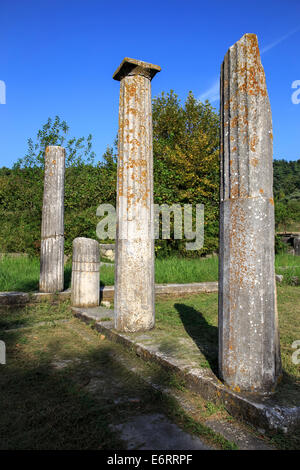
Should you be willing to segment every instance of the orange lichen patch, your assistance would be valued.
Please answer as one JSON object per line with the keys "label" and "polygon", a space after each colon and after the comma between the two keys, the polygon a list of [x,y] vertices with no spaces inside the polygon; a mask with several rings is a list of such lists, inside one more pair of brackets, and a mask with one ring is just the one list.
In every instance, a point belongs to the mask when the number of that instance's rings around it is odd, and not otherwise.
{"label": "orange lichen patch", "polygon": [[239,196],[239,186],[238,181],[233,181],[231,186],[230,195],[233,198],[235,198]]}
{"label": "orange lichen patch", "polygon": [[238,393],[242,392],[241,391],[240,387],[239,386],[235,386],[233,389],[233,391],[234,391]]}
{"label": "orange lichen patch", "polygon": [[136,92],[136,86],[133,84],[128,85],[126,86],[127,90],[126,90],[131,98],[135,96]]}
{"label": "orange lichen patch", "polygon": [[274,201],[273,198],[269,198],[269,202],[273,205],[274,205]]}
{"label": "orange lichen patch", "polygon": [[[225,102],[224,105],[224,110],[228,110],[230,106],[231,101],[232,103],[232,98],[231,98]],[[228,86],[228,81],[227,79],[224,83],[224,87]],[[225,83],[226,81],[226,85]]]}
{"label": "orange lichen patch", "polygon": [[135,115],[137,114],[137,110],[134,108],[129,108],[128,111],[128,113],[130,113],[134,115]]}
{"label": "orange lichen patch", "polygon": [[259,191],[262,195],[264,192],[264,191],[261,187]]}
{"label": "orange lichen patch", "polygon": [[273,134],[271,131],[269,134],[270,139],[273,140]]}
{"label": "orange lichen patch", "polygon": [[260,55],[257,39],[256,35],[251,33],[246,34],[246,35],[248,46],[250,50],[250,53],[256,57],[259,57]]}
{"label": "orange lichen patch", "polygon": [[52,164],[55,165],[56,164],[56,160],[52,160]]}
{"label": "orange lichen patch", "polygon": [[250,164],[255,167],[257,166],[259,161],[258,158],[254,157],[256,158],[252,158],[250,161]]}
{"label": "orange lichen patch", "polygon": [[256,150],[256,146],[258,142],[258,139],[256,135],[254,135],[250,140],[250,150],[253,152],[257,151]]}
{"label": "orange lichen patch", "polygon": [[264,70],[263,69],[260,59],[260,55],[256,36],[251,34],[246,36],[246,44],[241,43],[240,46],[241,50],[243,50],[243,63],[238,63],[237,70],[237,76],[243,80],[238,89],[239,92],[244,92],[250,95],[256,96],[260,94],[262,96],[266,96],[267,94]]}
{"label": "orange lichen patch", "polygon": [[236,127],[238,123],[238,117],[236,116],[231,120],[230,127],[232,128]]}
{"label": "orange lichen patch", "polygon": [[253,67],[247,68],[245,65],[244,69],[238,70],[238,73],[247,77],[244,82],[238,87],[238,91],[246,93],[252,95],[256,96],[260,94],[263,96],[267,95],[265,84],[265,79],[257,78],[257,70]]}
{"label": "orange lichen patch", "polygon": [[236,139],[232,136],[230,136],[230,140],[233,141]]}
{"label": "orange lichen patch", "polygon": [[129,142],[130,144],[140,146],[141,145],[139,141],[138,140],[134,138],[135,139],[133,139]]}
{"label": "orange lichen patch", "polygon": [[230,167],[231,166],[233,162],[232,158],[229,162]]}
{"label": "orange lichen patch", "polygon": [[140,125],[139,130],[139,134],[142,138],[145,134],[146,136],[146,129],[144,125]]}
{"label": "orange lichen patch", "polygon": [[[233,152],[236,152],[237,151],[237,147],[235,145],[232,149]],[[231,161],[232,161],[232,160],[231,159]]]}
{"label": "orange lichen patch", "polygon": [[[238,205],[234,204],[232,207],[230,219],[231,220],[231,224],[229,236],[230,251],[232,259],[236,261],[230,264],[229,272],[231,284],[235,290],[243,287],[250,281],[247,263],[247,248],[245,231],[246,233],[246,217],[243,208]],[[235,311],[237,306],[234,303],[235,296],[231,296],[231,307],[232,311]]]}

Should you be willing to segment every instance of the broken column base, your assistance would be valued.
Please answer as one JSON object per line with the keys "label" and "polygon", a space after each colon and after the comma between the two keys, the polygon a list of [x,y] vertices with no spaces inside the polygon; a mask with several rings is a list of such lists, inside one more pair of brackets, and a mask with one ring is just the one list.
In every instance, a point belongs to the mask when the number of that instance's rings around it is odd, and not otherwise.
{"label": "broken column base", "polygon": [[[186,386],[200,395],[205,399],[219,404],[223,404],[228,412],[237,419],[242,420],[260,429],[271,430],[279,430],[285,433],[290,432],[300,426],[300,406],[283,406],[281,402],[276,399],[276,395],[264,397],[253,394],[238,393],[225,386],[213,373],[211,369],[196,367],[194,362],[189,358],[183,359],[177,355],[177,348],[172,348],[166,353],[162,346],[157,330],[140,333],[125,333],[117,332],[114,328],[114,314],[113,310],[101,307],[91,308],[73,308],[74,315],[87,323],[93,324],[95,329],[105,335],[108,339],[122,344],[132,350],[143,359],[156,362],[168,371],[177,373],[184,379]],[[191,338],[191,349],[195,349],[195,344]]]}

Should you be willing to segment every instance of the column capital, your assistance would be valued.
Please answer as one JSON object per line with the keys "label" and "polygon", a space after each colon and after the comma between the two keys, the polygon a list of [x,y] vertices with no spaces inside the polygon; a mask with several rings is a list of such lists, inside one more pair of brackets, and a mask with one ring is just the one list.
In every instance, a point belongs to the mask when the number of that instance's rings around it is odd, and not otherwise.
{"label": "column capital", "polygon": [[113,75],[113,79],[120,81],[127,76],[132,75],[141,75],[146,77],[152,80],[156,73],[162,71],[160,66],[138,60],[126,57],[125,57]]}

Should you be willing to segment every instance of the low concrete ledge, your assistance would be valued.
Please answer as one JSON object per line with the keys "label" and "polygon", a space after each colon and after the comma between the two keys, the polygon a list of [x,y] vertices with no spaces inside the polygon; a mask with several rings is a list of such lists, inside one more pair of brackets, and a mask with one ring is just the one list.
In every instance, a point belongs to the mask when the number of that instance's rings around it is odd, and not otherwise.
{"label": "low concrete ledge", "polygon": [[[205,282],[201,283],[177,284],[155,284],[155,293],[157,297],[175,297],[185,295],[195,294],[200,293],[207,293],[218,292],[218,282]],[[114,286],[106,286],[100,288],[100,296],[101,300],[113,300],[114,296]]]}
{"label": "low concrete ledge", "polygon": [[0,306],[21,306],[30,303],[42,302],[46,300],[49,301],[65,300],[70,298],[71,293],[70,289],[61,292],[56,294],[35,292],[28,293],[12,291],[8,292],[0,292]]}
{"label": "low concrete ledge", "polygon": [[10,291],[12,292],[0,292],[0,306],[2,305],[6,306],[13,305],[23,305],[29,302],[30,298],[30,294],[22,292],[14,291]]}
{"label": "low concrete ledge", "polygon": [[[55,294],[35,292],[30,293],[18,292],[0,292],[0,306],[21,306],[30,303],[41,302],[45,300],[52,301],[62,301],[70,298],[71,294],[71,289],[66,290]],[[218,292],[218,282],[205,282],[203,283],[177,284],[156,284],[155,289],[156,295],[160,297],[171,297],[208,292]],[[114,296],[114,286],[100,286],[100,300],[113,300]]]}
{"label": "low concrete ledge", "polygon": [[165,368],[180,375],[185,381],[188,387],[201,395],[204,399],[218,403],[222,403],[231,415],[252,425],[257,428],[269,430],[280,430],[284,432],[290,432],[300,426],[300,406],[281,406],[275,396],[262,396],[238,393],[228,388],[214,375],[210,369],[195,367],[194,363],[185,359],[178,358],[175,353],[166,353],[161,351],[159,342],[151,336],[151,331],[138,334],[124,334],[114,330],[113,310],[98,307],[90,309],[71,308],[75,316],[87,323],[92,323],[97,331],[102,333],[109,339],[120,343],[129,348],[134,349],[137,355],[146,360],[150,360],[160,364]]}

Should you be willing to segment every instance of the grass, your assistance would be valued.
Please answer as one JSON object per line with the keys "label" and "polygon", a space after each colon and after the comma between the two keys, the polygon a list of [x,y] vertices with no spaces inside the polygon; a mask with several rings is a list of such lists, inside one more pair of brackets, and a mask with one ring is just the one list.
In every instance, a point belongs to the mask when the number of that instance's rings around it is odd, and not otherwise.
{"label": "grass", "polygon": [[[171,257],[164,259],[155,259],[155,282],[159,284],[170,283],[186,283],[199,282],[216,281],[218,278],[218,261],[217,257],[196,259],[187,259],[175,257]],[[100,277],[104,285],[114,285],[114,269],[108,266],[101,266]]]}
{"label": "grass", "polygon": [[[217,375],[218,347],[218,320],[217,316],[218,304],[218,296],[214,293],[210,294],[202,294],[182,299],[159,301],[156,307],[156,327],[160,335],[164,334],[164,347],[168,345],[176,351],[180,349],[182,358],[186,356],[197,362],[202,367],[210,368]],[[283,378],[276,391],[275,396],[279,404],[283,406],[300,406],[300,367],[292,362],[292,354],[296,351],[292,347],[293,342],[300,339],[300,288],[291,286],[281,285],[277,287],[278,308]],[[278,432],[268,432],[266,435],[275,446],[282,449],[300,449],[300,428],[288,436]],[[191,337],[198,350],[197,357],[190,348],[185,351],[185,345],[181,338]],[[206,406],[208,415],[214,411],[214,406],[207,403]]]}
{"label": "grass", "polygon": [[173,257],[163,259],[155,259],[155,279],[157,283],[186,283],[199,282],[218,281],[218,257],[207,258],[189,259]]}
{"label": "grass", "polygon": [[289,285],[293,285],[295,282],[294,278],[297,277],[300,282],[300,256],[294,256],[290,254],[277,254],[275,261],[275,268],[276,274],[283,275],[283,283]]}
{"label": "grass", "polygon": [[[170,257],[165,259],[155,259],[155,281],[160,284],[167,283],[186,283],[216,281],[218,280],[218,257],[206,258],[189,259],[174,257]],[[16,258],[4,257],[0,262],[0,291],[20,291],[29,292],[38,290],[39,270],[39,258],[26,258],[22,257]],[[276,274],[283,274],[283,283],[287,285],[293,285],[295,275],[300,279],[300,257],[287,254],[276,255],[275,266]],[[114,268],[110,266],[101,266],[100,275],[102,285],[114,285]],[[65,289],[69,288],[71,284],[71,273],[72,267],[70,262],[65,267]]]}
{"label": "grass", "polygon": [[[155,279],[157,283],[187,283],[194,282],[215,281],[218,277],[218,262],[217,258],[189,259],[177,258],[174,257],[166,259],[155,259]],[[39,258],[25,258],[21,257],[17,258],[4,257],[0,262],[0,291],[21,291],[30,292],[38,290],[39,274]],[[109,266],[101,266],[100,276],[102,285],[114,285],[114,268]],[[71,265],[69,262],[65,267],[65,289],[69,288],[71,283]]]}
{"label": "grass", "polygon": [[[47,302],[18,310],[1,313],[0,338],[6,342],[7,362],[5,366],[1,366],[0,385],[1,392],[0,411],[0,450],[28,449],[32,450],[59,449],[126,449],[126,444],[120,440],[118,432],[109,426],[125,422],[138,414],[161,413],[182,428],[198,436],[208,444],[221,449],[236,449],[235,445],[205,426],[205,413],[196,420],[187,415],[174,400],[157,392],[143,380],[120,362],[120,357],[127,366],[130,362],[135,367],[142,367],[144,374],[155,374],[156,379],[164,375],[163,371],[140,360],[132,353],[123,349],[121,345],[111,343],[88,326],[73,317],[70,312],[67,302],[55,305]],[[22,324],[27,326],[21,329]]]}
{"label": "grass", "polygon": [[[175,349],[180,348],[183,357],[185,353],[190,355],[195,353],[189,349],[185,352],[185,345],[180,339],[189,336],[198,347],[197,360],[200,366],[210,368],[217,374],[218,366],[218,295],[212,292],[210,295],[202,294],[182,299],[161,301],[157,302],[156,315],[156,330],[164,335],[163,347],[167,350],[171,345]],[[278,286],[277,290],[281,349],[284,377],[278,388],[277,395],[278,401],[282,399],[284,403],[299,404],[300,392],[300,367],[292,362],[292,355],[295,350],[292,347],[293,342],[300,339],[300,289],[292,286]]]}
{"label": "grass", "polygon": [[[112,343],[72,316],[68,302],[57,304],[44,302],[14,310],[5,310],[0,316],[0,339],[5,341],[7,350],[7,365],[1,366],[0,385],[1,394],[0,409],[0,449],[123,449],[127,446],[108,425],[127,421],[137,414],[162,413],[183,429],[198,436],[210,445],[225,449],[235,449],[236,445],[210,430],[205,423],[208,418],[234,421],[222,406],[204,400],[187,389],[183,380],[176,375],[167,373],[156,364],[146,363],[120,345]],[[184,348],[181,338],[192,337],[202,365],[216,370],[217,348],[217,294],[201,294],[174,300],[162,300],[156,303],[156,331],[166,333],[165,348]],[[294,351],[291,347],[293,341],[300,338],[300,289],[290,286],[278,286],[278,303],[284,378],[278,389],[278,395],[282,397],[283,403],[299,403],[300,367],[292,363],[291,356]],[[160,383],[175,391],[198,410],[197,414],[188,414],[173,397],[154,390],[132,370],[139,371],[143,377],[150,377],[150,382]],[[264,440],[282,449],[299,449],[300,435],[297,430],[293,435],[283,435],[277,432],[265,434]]]}

